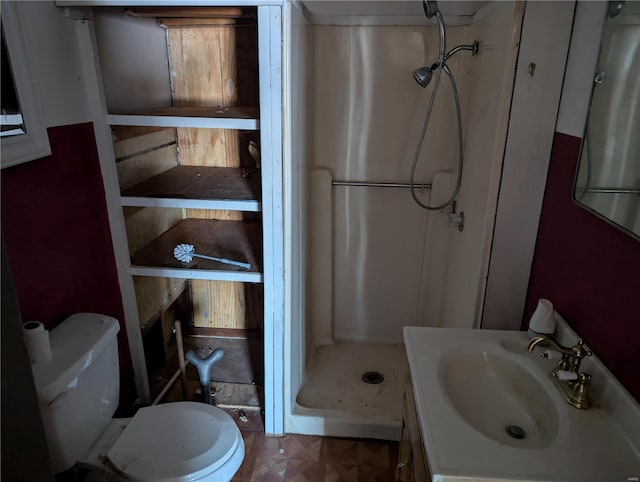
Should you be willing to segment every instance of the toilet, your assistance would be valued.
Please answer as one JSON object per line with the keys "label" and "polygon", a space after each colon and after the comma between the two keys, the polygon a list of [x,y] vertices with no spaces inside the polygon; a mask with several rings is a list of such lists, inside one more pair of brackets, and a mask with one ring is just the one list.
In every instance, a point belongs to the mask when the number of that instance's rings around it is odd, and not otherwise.
{"label": "toilet", "polygon": [[112,419],[119,401],[119,370],[117,343],[118,322],[114,318],[92,313],[79,313],[70,317],[50,332],[51,360],[31,365],[54,473],[64,472],[78,462],[101,467],[130,480],[165,482],[198,481],[207,482],[228,482],[238,470],[244,458],[244,443],[238,427],[227,413],[214,406],[193,402],[177,402],[142,408],[131,419]]}

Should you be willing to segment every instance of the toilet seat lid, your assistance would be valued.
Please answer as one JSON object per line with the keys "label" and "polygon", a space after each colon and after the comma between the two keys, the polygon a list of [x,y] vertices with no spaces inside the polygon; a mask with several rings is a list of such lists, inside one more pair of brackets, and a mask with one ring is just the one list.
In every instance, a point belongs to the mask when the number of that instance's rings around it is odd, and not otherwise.
{"label": "toilet seat lid", "polygon": [[242,440],[239,430],[231,417],[221,409],[201,403],[191,402],[176,402],[140,409],[109,451],[107,456],[117,469],[134,480],[147,481],[177,482],[194,479],[211,473],[223,465],[231,456]]}

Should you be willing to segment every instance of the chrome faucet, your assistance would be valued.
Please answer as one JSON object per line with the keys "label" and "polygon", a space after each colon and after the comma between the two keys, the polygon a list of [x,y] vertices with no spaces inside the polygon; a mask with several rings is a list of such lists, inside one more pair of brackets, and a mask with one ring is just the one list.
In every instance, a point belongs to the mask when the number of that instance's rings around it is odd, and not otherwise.
{"label": "chrome faucet", "polygon": [[584,347],[583,340],[579,339],[576,345],[572,347],[566,347],[560,344],[552,337],[545,335],[532,337],[528,345],[528,351],[532,352],[537,345],[541,343],[545,343],[562,354],[562,358],[558,362],[555,367],[550,373],[551,377],[565,395],[568,403],[577,408],[582,409],[586,409],[590,407],[590,401],[588,391],[588,384],[591,377],[588,373],[584,373],[579,371],[582,359],[588,356],[592,356],[592,352],[588,350]]}

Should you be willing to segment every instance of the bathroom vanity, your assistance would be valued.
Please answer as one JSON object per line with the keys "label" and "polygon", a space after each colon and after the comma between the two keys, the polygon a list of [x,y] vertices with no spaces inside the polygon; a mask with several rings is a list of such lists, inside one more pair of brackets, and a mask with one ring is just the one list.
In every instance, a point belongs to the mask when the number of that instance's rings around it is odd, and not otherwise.
{"label": "bathroom vanity", "polygon": [[[590,375],[590,409],[578,409],[570,404],[550,375],[561,358],[551,345],[531,347],[526,331],[472,330],[414,327],[404,327],[404,336],[412,380],[405,394],[403,431],[397,474],[397,480],[450,482],[463,480],[486,481],[591,482],[635,480],[640,474],[640,406],[594,355],[583,359],[580,372]],[[565,346],[577,345],[577,337],[557,314],[559,322],[557,341]]]}
{"label": "bathroom vanity", "polygon": [[417,416],[413,390],[409,382],[406,387],[403,397],[403,414],[401,439],[399,445],[399,452],[398,463],[396,469],[396,482],[413,482],[431,480],[431,475],[426,461],[423,443]]}

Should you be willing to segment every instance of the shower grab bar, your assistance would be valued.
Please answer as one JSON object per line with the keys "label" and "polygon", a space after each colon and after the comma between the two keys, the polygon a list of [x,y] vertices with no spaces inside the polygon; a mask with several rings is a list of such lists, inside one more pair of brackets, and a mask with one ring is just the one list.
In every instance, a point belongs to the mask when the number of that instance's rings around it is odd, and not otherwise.
{"label": "shower grab bar", "polygon": [[[407,183],[376,182],[347,181],[333,180],[332,182],[332,186],[362,187],[370,187],[393,188],[410,188],[411,184]],[[419,189],[431,189],[432,184],[428,183],[423,184],[414,184],[414,188]]]}
{"label": "shower grab bar", "polygon": [[588,188],[583,191],[590,193],[599,193],[620,194],[640,194],[640,189],[614,188]]}

